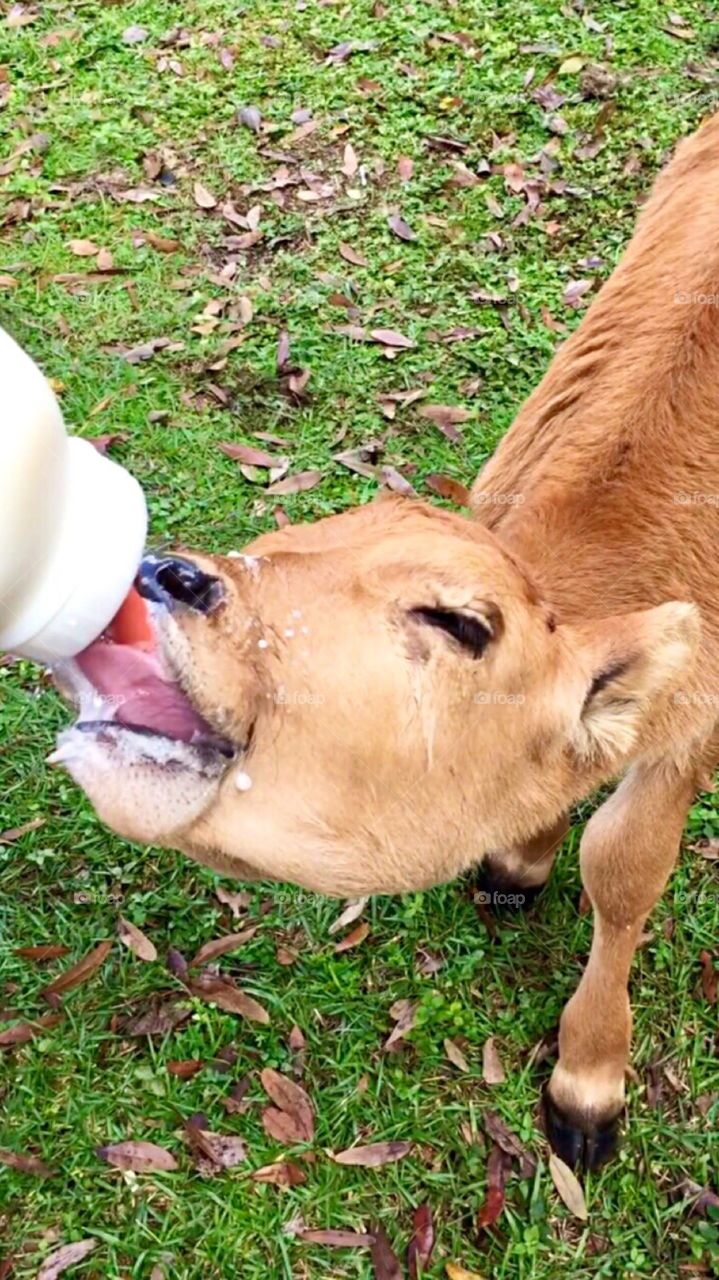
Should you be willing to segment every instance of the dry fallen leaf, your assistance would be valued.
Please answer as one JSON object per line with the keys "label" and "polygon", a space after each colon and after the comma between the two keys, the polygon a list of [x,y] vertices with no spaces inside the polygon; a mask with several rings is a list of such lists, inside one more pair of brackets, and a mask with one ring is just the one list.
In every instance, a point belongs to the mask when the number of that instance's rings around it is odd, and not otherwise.
{"label": "dry fallen leaf", "polygon": [[267,1026],[271,1020],[267,1011],[258,1001],[236,987],[228,980],[209,974],[201,974],[189,984],[189,989],[192,994],[214,1004],[224,1011],[234,1013]]}
{"label": "dry fallen leaf", "polygon": [[93,974],[104,962],[111,950],[113,945],[111,941],[103,941],[71,968],[62,973],[43,989],[40,993],[45,999],[51,999],[77,987]]}
{"label": "dry fallen leaf", "polygon": [[429,1265],[435,1242],[434,1231],[431,1208],[429,1204],[421,1204],[414,1210],[412,1218],[413,1233],[408,1246],[407,1255],[407,1264],[409,1275],[409,1280],[419,1280]]}
{"label": "dry fallen leaf", "polygon": [[148,962],[153,962],[157,960],[157,950],[155,946],[139,927],[121,916],[118,922],[118,934],[120,941],[132,951],[139,958]]}
{"label": "dry fallen leaf", "polygon": [[19,1153],[0,1147],[0,1164],[13,1169],[19,1172],[41,1177],[50,1177],[54,1176],[55,1171],[37,1157],[23,1153]]}
{"label": "dry fallen leaf", "polygon": [[68,246],[70,250],[75,256],[84,257],[91,257],[97,255],[100,247],[91,240],[87,239],[73,239],[68,242]]}
{"label": "dry fallen leaf", "polygon": [[0,833],[0,844],[8,844],[13,843],[24,835],[36,830],[44,825],[46,820],[40,816],[29,821],[18,827],[7,829]]}
{"label": "dry fallen leaf", "polygon": [[414,163],[411,157],[403,155],[398,158],[397,167],[398,175],[401,181],[406,182],[412,178],[414,169]]}
{"label": "dry fallen leaf", "polygon": [[234,892],[226,889],[222,886],[218,886],[215,891],[215,896],[220,903],[229,907],[231,913],[234,918],[239,918],[250,906],[252,899],[250,894],[246,891]]}
{"label": "dry fallen leaf", "polygon": [[333,1158],[338,1164],[366,1167],[379,1167],[403,1159],[411,1152],[413,1143],[407,1141],[395,1140],[353,1147],[336,1154]]}
{"label": "dry fallen leaf", "polygon": [[570,306],[576,309],[583,305],[581,300],[592,287],[594,283],[589,279],[578,279],[570,282],[565,288],[562,296],[565,305]]}
{"label": "dry fallen leaf", "polygon": [[192,968],[214,960],[221,956],[236,950],[254,937],[257,931],[257,926],[251,926],[246,929],[234,934],[230,934],[210,941],[204,944],[189,963]]}
{"label": "dry fallen leaf", "polygon": [[24,959],[27,959],[37,963],[43,963],[54,959],[61,958],[70,953],[70,948],[61,944],[39,944],[41,945],[19,947],[14,949],[14,954]]}
{"label": "dry fallen leaf", "polygon": [[405,1038],[414,1026],[417,1008],[417,1003],[406,999],[395,1001],[390,1010],[390,1014],[395,1020],[396,1024],[383,1046],[385,1051],[390,1049]]}
{"label": "dry fallen leaf", "polygon": [[177,1160],[168,1150],[153,1143],[141,1140],[130,1140],[98,1148],[96,1154],[107,1163],[122,1170],[130,1170],[136,1173],[177,1170],[178,1166]]}
{"label": "dry fallen leaf", "polygon": [[353,923],[362,913],[369,899],[366,896],[349,901],[340,915],[330,926],[328,931],[330,935],[334,935],[348,925]]}
{"label": "dry fallen leaf", "polygon": [[38,1272],[36,1280],[56,1280],[64,1271],[80,1262],[96,1248],[98,1241],[94,1238],[88,1238],[81,1241],[77,1241],[60,1247],[48,1255]]}
{"label": "dry fallen leaf", "polygon": [[469,1271],[459,1264],[452,1262],[448,1262],[445,1266],[446,1275],[449,1280],[485,1280],[485,1278],[478,1273],[473,1271]]}
{"label": "dry fallen leaf", "polygon": [[45,1030],[57,1025],[62,1019],[62,1015],[56,1014],[47,1014],[38,1018],[31,1023],[24,1021],[16,1023],[0,1032],[0,1049],[9,1049],[19,1045],[27,1043]]}
{"label": "dry fallen leaf", "polygon": [[370,932],[370,926],[368,922],[363,922],[354,929],[336,944],[334,949],[336,954],[340,954],[344,952],[360,945],[368,936]]}
{"label": "dry fallen leaf", "polygon": [[487,1186],[484,1199],[477,1216],[477,1227],[479,1231],[484,1231],[495,1225],[504,1210],[505,1202],[505,1193],[504,1189],[511,1165],[511,1157],[495,1142],[492,1146],[487,1163]]}
{"label": "dry fallen leaf", "polygon": [[207,210],[214,209],[218,204],[216,197],[203,185],[198,181],[194,183],[193,192],[195,202],[198,207]]}
{"label": "dry fallen leaf", "polygon": [[446,1054],[451,1063],[463,1072],[468,1072],[470,1069],[466,1056],[453,1039],[446,1038],[443,1043]]}
{"label": "dry fallen leaf", "polygon": [[379,468],[379,478],[382,484],[383,484],[392,491],[408,497],[416,497],[417,495],[415,490],[411,483],[396,468],[389,464],[385,464]]}
{"label": "dry fallen leaf", "polygon": [[347,142],[344,149],[343,157],[342,172],[346,177],[351,178],[355,176],[359,167],[359,161],[356,153],[351,143]]}
{"label": "dry fallen leaf", "polygon": [[399,214],[393,214],[388,219],[388,224],[391,231],[399,238],[407,242],[416,240],[416,236],[406,221]]}
{"label": "dry fallen leaf", "polygon": [[372,1227],[372,1233],[375,1241],[371,1247],[371,1256],[375,1280],[403,1280],[403,1273],[399,1260],[390,1243],[389,1238],[383,1227],[378,1224]]}
{"label": "dry fallen leaf", "polygon": [[386,346],[403,349],[408,349],[416,347],[414,341],[397,330],[386,328],[378,328],[370,331],[370,338],[376,342]]}
{"label": "dry fallen leaf", "polygon": [[349,244],[345,242],[340,242],[338,248],[340,255],[348,262],[356,266],[363,267],[367,267],[367,260],[363,255]]}
{"label": "dry fallen leaf", "polygon": [[294,1141],[311,1142],[314,1136],[314,1113],[311,1101],[303,1088],[274,1069],[266,1068],[261,1073],[260,1077],[263,1088],[280,1112],[291,1119],[298,1137]]}
{"label": "dry fallen leaf", "polygon": [[588,1220],[588,1212],[582,1187],[573,1171],[552,1151],[549,1157],[549,1171],[558,1194],[566,1206],[574,1216],[583,1221]]}
{"label": "dry fallen leaf", "polygon": [[483,1047],[483,1077],[486,1083],[491,1085],[503,1083],[507,1078],[497,1049],[494,1037],[489,1037]]}
{"label": "dry fallen leaf", "polygon": [[240,108],[237,113],[239,122],[257,135],[260,131],[262,118],[260,110],[256,106],[248,105]]}
{"label": "dry fallen leaf", "polygon": [[246,1146],[242,1139],[236,1135],[213,1132],[204,1127],[204,1116],[203,1123],[197,1123],[194,1119],[187,1122],[185,1131],[195,1158],[196,1167],[203,1176],[213,1176],[223,1170],[233,1168],[247,1159]]}
{"label": "dry fallen leaf", "polygon": [[463,484],[452,478],[439,473],[431,473],[425,479],[426,485],[441,497],[458,505],[468,507],[470,503],[470,492]]}
{"label": "dry fallen leaf", "polygon": [[176,252],[182,246],[179,240],[164,236],[153,231],[143,231],[143,236],[144,242],[159,252],[166,253]]}
{"label": "dry fallen leaf", "polygon": [[373,1235],[346,1230],[320,1229],[301,1228],[296,1234],[297,1238],[307,1243],[312,1243],[336,1247],[370,1247],[374,1242]]}
{"label": "dry fallen leaf", "polygon": [[703,993],[707,1001],[712,1004],[716,1004],[718,997],[718,989],[719,975],[714,966],[712,955],[706,950],[702,950],[699,957],[702,968],[702,987]]}
{"label": "dry fallen leaf", "polygon": [[166,1065],[169,1073],[178,1078],[184,1080],[192,1079],[203,1067],[203,1061],[198,1059],[190,1059],[188,1060],[174,1060],[168,1061]]}
{"label": "dry fallen leaf", "polygon": [[297,1186],[305,1183],[307,1175],[296,1163],[289,1161],[281,1161],[263,1167],[254,1171],[251,1176],[254,1181],[282,1186]]}
{"label": "dry fallen leaf", "polygon": [[269,486],[265,492],[270,496],[301,493],[313,488],[323,479],[323,473],[318,470],[310,470],[289,476]]}
{"label": "dry fallen leaf", "polygon": [[272,455],[256,447],[234,442],[218,442],[217,447],[230,458],[250,466],[272,469],[285,463],[285,459],[279,456]]}

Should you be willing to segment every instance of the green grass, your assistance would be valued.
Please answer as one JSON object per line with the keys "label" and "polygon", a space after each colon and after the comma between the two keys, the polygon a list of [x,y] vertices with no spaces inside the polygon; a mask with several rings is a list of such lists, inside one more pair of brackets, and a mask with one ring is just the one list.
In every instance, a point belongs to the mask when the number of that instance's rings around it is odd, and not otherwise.
{"label": "green grass", "polygon": [[[606,278],[632,231],[638,203],[672,143],[713,107],[717,76],[716,36],[707,7],[695,0],[677,4],[694,38],[666,35],[672,8],[596,0],[585,22],[568,4],[50,1],[30,26],[0,29],[0,65],[6,68],[3,156],[34,132],[49,135],[44,150],[26,151],[3,181],[0,275],[17,279],[0,294],[2,321],[59,382],[68,423],[83,435],[121,430],[128,437],[112,451],[147,487],[154,537],[228,550],[273,525],[272,505],[215,446],[218,440],[253,440],[251,431],[279,432],[290,439],[294,468],[321,467],[326,477],[311,493],[283,500],[292,520],[317,517],[372,496],[374,482],[350,474],[330,459],[341,427],[344,449],[383,436],[384,460],[402,468],[425,494],[424,476],[439,470],[468,484],[541,374],[558,338],[541,320],[541,306],[572,327],[577,316],[562,305],[562,291],[573,277]],[[166,1041],[126,1039],[118,1026],[152,992],[173,987],[162,963],[144,965],[117,944],[99,975],[64,1000],[65,1021],[0,1061],[0,1146],[34,1152],[60,1171],[48,1182],[0,1167],[0,1255],[14,1254],[16,1276],[31,1277],[55,1243],[97,1236],[83,1273],[98,1276],[242,1279],[369,1278],[367,1254],[302,1245],[282,1230],[298,1215],[311,1227],[357,1228],[383,1222],[397,1248],[404,1247],[415,1205],[429,1200],[436,1218],[437,1247],[429,1274],[440,1277],[448,1259],[489,1278],[719,1275],[719,1227],[676,1202],[671,1190],[685,1178],[709,1186],[717,1178],[717,1103],[704,1119],[695,1100],[719,1090],[715,1010],[700,996],[698,953],[717,946],[719,891],[714,865],[688,852],[652,920],[653,940],[639,954],[633,984],[637,1083],[630,1085],[630,1123],[619,1161],[587,1184],[590,1221],[585,1229],[560,1206],[546,1172],[546,1146],[535,1124],[542,1070],[527,1065],[531,1047],[555,1025],[588,951],[591,923],[577,914],[579,820],[548,891],[527,920],[502,924],[491,939],[461,885],[371,904],[372,936],[356,951],[336,956],[327,930],[337,905],[287,888],[253,887],[257,937],[221,968],[239,975],[273,1013],[268,1029],[203,1005]],[[104,831],[76,788],[42,763],[65,714],[40,672],[28,663],[0,668],[0,830],[42,816],[46,824],[0,852],[0,1004],[30,1016],[44,1009],[38,988],[97,941],[114,935],[119,911],[148,930],[163,955],[170,944],[188,953],[231,925],[212,893],[217,879],[173,853],[138,849]],[[247,1172],[282,1154],[263,1132],[258,1069],[290,1069],[289,1030],[298,1023],[308,1040],[305,1081],[319,1112],[314,1162],[300,1188],[283,1191],[247,1181]],[[554,137],[563,188],[526,225],[512,225],[523,204],[497,172],[469,190],[450,186],[452,153],[428,148],[426,135],[448,135],[467,141],[464,163],[528,163]],[[487,1184],[482,1112],[492,1105],[542,1159],[537,1181],[508,1184],[508,1207],[493,1238],[478,1241],[472,1223]],[[337,191],[324,201],[303,204],[291,190],[284,209],[247,186],[266,182],[282,161],[260,154],[257,137],[236,122],[236,108],[256,104],[272,129],[259,147],[284,151],[293,109],[309,107],[321,125],[294,155]],[[574,155],[603,103],[582,98],[577,73],[557,76],[567,130],[561,137],[547,130],[546,116],[530,94],[572,54],[608,63],[619,76],[603,148],[593,159]],[[181,1139],[182,1120],[202,1109],[216,1127],[248,1140],[248,1164],[209,1181],[194,1172]],[[429,381],[431,399],[473,409],[460,445],[453,445],[409,407],[388,424],[378,410],[376,394]],[[197,180],[242,212],[261,203],[264,240],[238,255],[235,278],[227,286],[217,274],[229,255],[219,213],[199,211],[191,196]],[[109,1169],[94,1154],[101,1143],[142,1137],[166,1144],[180,1157],[178,1173],[135,1177]],[[374,1172],[336,1167],[325,1155],[357,1140],[412,1138],[416,1151],[405,1161]],[[388,363],[378,347],[350,342],[332,329],[348,321],[330,295],[344,291],[357,306],[356,324],[400,328],[417,347]],[[223,368],[208,371],[229,333],[227,312],[208,335],[192,331],[209,299],[252,299],[254,317]],[[280,393],[274,372],[277,334],[289,330],[294,361],[312,369],[309,401],[297,408]],[[66,243],[81,237],[110,250],[124,273],[74,291],[52,277],[93,267]],[[382,1053],[391,1005],[400,997],[420,1001],[417,1026],[400,1054]],[[238,1058],[229,1076],[210,1068],[184,1083],[166,1072],[171,1058],[210,1058],[234,1043]],[[185,347],[132,367],[111,350],[164,335]],[[64,942],[73,950],[47,971],[16,958],[12,948],[41,942]],[[649,1108],[646,1067],[661,1059],[686,1087],[666,1092],[661,1109]],[[481,1083],[481,1043],[497,1036],[508,1081],[491,1089]],[[233,1079],[249,1073],[251,1107],[245,1116],[227,1116],[221,1102]],[[691,835],[719,833],[719,813],[709,798],[692,810]],[[465,1077],[445,1061],[442,1039],[463,1038],[472,1069]],[[368,174],[366,184],[339,174],[345,142],[351,141]],[[173,186],[147,181],[141,163],[147,151],[160,151]],[[135,245],[139,232],[153,231],[181,242],[172,255]],[[415,955],[421,946],[443,956],[443,968],[432,977],[419,976]],[[148,204],[120,203],[112,193],[147,184],[160,198]],[[473,289],[513,299],[504,321],[497,309],[471,301]],[[279,967],[274,947],[289,936],[301,952],[293,968]],[[418,237],[404,244],[386,226],[398,208]],[[203,34],[219,32],[235,64],[227,71]],[[359,48],[347,60],[326,65],[326,52],[346,39]],[[367,268],[352,267],[338,255],[341,240],[362,251]],[[161,46],[160,37],[175,25],[189,33],[189,44]],[[405,186],[395,166],[401,153],[414,158],[414,176]],[[468,31],[477,54],[438,36]],[[180,60],[184,74],[158,70],[157,53]],[[149,32],[139,46],[121,40],[130,23]],[[481,331],[451,343],[436,339],[459,326]],[[206,388],[212,382],[227,394],[224,408]],[[486,204],[488,191],[503,208],[499,219]],[[31,217],[10,221],[27,200]]]}

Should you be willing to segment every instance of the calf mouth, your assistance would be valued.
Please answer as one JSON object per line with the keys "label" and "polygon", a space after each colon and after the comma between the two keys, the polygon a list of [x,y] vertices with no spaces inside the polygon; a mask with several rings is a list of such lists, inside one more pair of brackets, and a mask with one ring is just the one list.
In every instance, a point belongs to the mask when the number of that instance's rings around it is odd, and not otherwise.
{"label": "calf mouth", "polygon": [[119,766],[150,764],[168,769],[187,768],[206,776],[218,777],[238,755],[238,747],[215,730],[196,707],[173,666],[163,642],[163,631],[170,619],[167,604],[147,600],[148,636],[139,642],[121,643],[113,635],[112,626],[75,658],[62,661],[53,668],[53,677],[61,695],[78,709],[75,724],[58,734],[56,749],[48,758],[48,763],[65,765],[71,771],[89,757],[98,760],[98,753]]}

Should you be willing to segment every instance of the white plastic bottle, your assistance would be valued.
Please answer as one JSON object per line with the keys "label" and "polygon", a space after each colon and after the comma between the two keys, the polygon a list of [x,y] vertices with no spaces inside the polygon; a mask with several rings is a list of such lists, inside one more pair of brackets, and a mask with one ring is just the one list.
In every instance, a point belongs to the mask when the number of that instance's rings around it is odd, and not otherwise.
{"label": "white plastic bottle", "polygon": [[33,360],[0,328],[0,649],[48,664],[77,654],[99,636],[114,616],[130,588],[143,552],[147,522],[145,500],[139,484],[120,466],[98,452],[88,441],[66,436],[61,410],[50,386]]}

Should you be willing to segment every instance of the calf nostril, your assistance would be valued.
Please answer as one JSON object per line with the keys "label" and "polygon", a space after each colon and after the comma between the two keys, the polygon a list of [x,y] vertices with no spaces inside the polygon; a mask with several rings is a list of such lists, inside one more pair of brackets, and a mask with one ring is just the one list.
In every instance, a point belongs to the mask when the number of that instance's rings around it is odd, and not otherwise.
{"label": "calf nostril", "polygon": [[147,599],[171,607],[176,603],[206,614],[222,600],[222,585],[218,578],[206,573],[190,561],[177,557],[157,557],[150,555],[144,558],[140,566],[136,583],[138,592]]}

